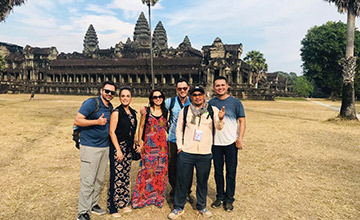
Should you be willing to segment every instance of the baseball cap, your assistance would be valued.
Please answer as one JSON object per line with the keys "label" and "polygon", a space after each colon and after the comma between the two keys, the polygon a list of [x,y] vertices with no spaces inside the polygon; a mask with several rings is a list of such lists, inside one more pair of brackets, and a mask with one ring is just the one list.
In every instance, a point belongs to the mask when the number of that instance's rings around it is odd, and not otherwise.
{"label": "baseball cap", "polygon": [[203,94],[205,94],[205,92],[203,88],[199,86],[194,86],[196,87],[191,88],[189,92],[190,95],[196,91],[201,92]]}

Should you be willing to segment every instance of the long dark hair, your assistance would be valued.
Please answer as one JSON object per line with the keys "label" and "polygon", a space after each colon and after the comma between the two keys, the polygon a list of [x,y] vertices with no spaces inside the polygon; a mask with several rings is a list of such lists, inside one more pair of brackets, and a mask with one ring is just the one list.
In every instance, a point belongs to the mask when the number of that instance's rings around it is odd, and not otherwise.
{"label": "long dark hair", "polygon": [[159,89],[155,89],[151,91],[149,98],[149,103],[150,107],[154,107],[154,105],[153,96],[154,92],[160,92],[161,96],[163,99],[163,101],[160,106],[163,116],[167,119],[167,115],[168,111],[165,106],[165,97],[164,93],[160,90]]}

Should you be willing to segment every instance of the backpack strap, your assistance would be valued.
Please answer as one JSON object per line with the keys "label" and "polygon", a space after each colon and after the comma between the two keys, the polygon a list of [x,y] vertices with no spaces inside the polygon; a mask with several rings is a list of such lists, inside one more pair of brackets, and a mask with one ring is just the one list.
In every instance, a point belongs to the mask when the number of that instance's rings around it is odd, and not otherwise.
{"label": "backpack strap", "polygon": [[168,111],[169,112],[170,112],[168,123],[169,128],[170,126],[170,124],[173,123],[172,118],[173,115],[172,110],[174,108],[175,102],[175,98],[177,97],[173,97],[169,100],[171,101],[170,104]]}
{"label": "backpack strap", "polygon": [[212,131],[213,139],[213,143],[214,145],[215,130],[214,114],[214,112],[212,106],[209,104],[207,108],[210,118],[211,116],[212,122]]}
{"label": "backpack strap", "polygon": [[186,122],[187,114],[189,109],[189,105],[184,107],[183,116],[183,122],[182,133],[183,131],[182,139],[182,143],[184,146],[184,134],[186,126]]}
{"label": "backpack strap", "polygon": [[[95,108],[91,114],[87,117],[88,119],[92,118],[99,109],[100,103],[99,99],[97,98],[99,97],[92,97],[91,99],[95,100],[96,104]],[[111,110],[112,112],[112,109]]]}
{"label": "backpack strap", "polygon": [[147,125],[150,113],[150,107],[146,107],[146,113],[144,126],[142,135],[142,139],[144,142],[145,137],[145,133],[146,125]]}

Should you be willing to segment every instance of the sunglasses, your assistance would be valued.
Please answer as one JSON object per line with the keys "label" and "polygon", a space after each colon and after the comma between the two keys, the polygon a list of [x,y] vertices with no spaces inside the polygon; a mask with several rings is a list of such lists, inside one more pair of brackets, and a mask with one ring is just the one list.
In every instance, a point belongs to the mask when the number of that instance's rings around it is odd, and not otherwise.
{"label": "sunglasses", "polygon": [[112,91],[107,89],[104,89],[104,92],[107,94],[115,95],[116,93],[116,91]]}
{"label": "sunglasses", "polygon": [[153,96],[152,99],[163,99],[163,96]]}
{"label": "sunglasses", "polygon": [[205,95],[201,93],[197,93],[195,94],[191,94],[191,96],[195,97]]}
{"label": "sunglasses", "polygon": [[188,89],[188,87],[178,87],[177,90],[180,91],[187,91]]}

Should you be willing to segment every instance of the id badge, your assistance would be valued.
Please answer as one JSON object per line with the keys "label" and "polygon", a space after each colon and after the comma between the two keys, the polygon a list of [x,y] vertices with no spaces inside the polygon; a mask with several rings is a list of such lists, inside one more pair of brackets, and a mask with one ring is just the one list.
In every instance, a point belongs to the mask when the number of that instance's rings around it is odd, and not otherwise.
{"label": "id badge", "polygon": [[199,141],[200,143],[202,136],[202,131],[197,129],[196,129],[194,135],[194,141]]}

